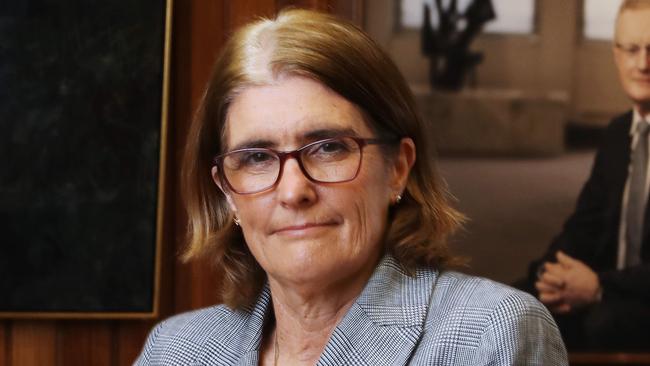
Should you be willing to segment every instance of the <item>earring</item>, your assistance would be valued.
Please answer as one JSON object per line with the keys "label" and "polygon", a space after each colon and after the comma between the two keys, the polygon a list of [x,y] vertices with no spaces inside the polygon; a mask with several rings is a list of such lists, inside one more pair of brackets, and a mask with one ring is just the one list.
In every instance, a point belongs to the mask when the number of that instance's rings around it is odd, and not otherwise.
{"label": "earring", "polygon": [[241,222],[240,219],[239,219],[235,216],[233,219],[234,222],[236,226],[240,226]]}
{"label": "earring", "polygon": [[396,205],[400,203],[402,199],[402,196],[399,194],[397,194],[395,199],[395,203]]}

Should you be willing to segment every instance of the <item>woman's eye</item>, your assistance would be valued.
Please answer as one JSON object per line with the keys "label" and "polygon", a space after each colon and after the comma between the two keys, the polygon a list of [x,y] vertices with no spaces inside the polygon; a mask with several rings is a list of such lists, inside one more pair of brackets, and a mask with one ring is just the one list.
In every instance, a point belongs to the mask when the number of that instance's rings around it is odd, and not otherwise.
{"label": "woman's eye", "polygon": [[264,161],[271,159],[271,158],[270,154],[261,152],[259,152],[251,154],[249,160],[257,162]]}
{"label": "woman's eye", "polygon": [[350,150],[348,146],[342,141],[328,141],[317,146],[315,150],[316,153],[335,153],[346,152]]}
{"label": "woman's eye", "polygon": [[306,153],[303,157],[309,159],[313,162],[337,162],[348,158],[354,149],[351,142],[350,144],[344,140],[329,140],[313,145]]}
{"label": "woman's eye", "polygon": [[239,158],[240,166],[254,166],[264,164],[273,161],[273,155],[269,153],[265,152],[248,152],[250,153],[245,153]]}

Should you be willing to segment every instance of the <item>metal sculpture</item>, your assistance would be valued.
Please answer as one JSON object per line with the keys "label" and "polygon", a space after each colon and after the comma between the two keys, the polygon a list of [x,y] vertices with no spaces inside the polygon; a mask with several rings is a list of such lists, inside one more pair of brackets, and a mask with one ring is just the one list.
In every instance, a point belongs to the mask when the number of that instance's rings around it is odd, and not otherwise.
{"label": "metal sculpture", "polygon": [[437,29],[433,28],[431,22],[431,10],[427,4],[424,5],[424,22],[421,35],[422,53],[430,58],[430,84],[435,89],[456,91],[461,89],[467,74],[483,60],[483,53],[470,51],[469,47],[472,41],[480,32],[485,23],[497,17],[490,0],[473,0],[462,14],[458,11],[457,0],[451,0],[447,8],[443,7],[442,0],[435,0],[439,20]]}

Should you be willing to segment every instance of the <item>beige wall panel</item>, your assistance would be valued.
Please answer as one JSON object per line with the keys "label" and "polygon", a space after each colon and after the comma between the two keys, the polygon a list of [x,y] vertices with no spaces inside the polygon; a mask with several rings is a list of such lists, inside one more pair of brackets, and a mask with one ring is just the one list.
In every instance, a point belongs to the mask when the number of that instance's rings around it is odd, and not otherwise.
{"label": "beige wall panel", "polygon": [[[483,52],[485,61],[476,69],[477,81],[476,88],[518,89],[537,91],[543,90],[541,73],[539,71],[544,65],[542,61],[542,44],[536,36],[519,36],[511,37],[495,35],[488,35],[476,40],[472,49]],[[550,85],[551,88],[557,88],[557,85]]]}
{"label": "beige wall panel", "polygon": [[625,95],[619,83],[611,48],[609,42],[584,41],[576,55],[576,68],[574,78],[574,90],[573,95],[574,119],[593,125],[605,125],[613,114],[621,113],[630,108],[631,104]]}
{"label": "beige wall panel", "polygon": [[[516,90],[537,95],[564,95],[568,101],[568,119],[575,122],[597,125],[603,125],[613,116],[628,108],[629,104],[619,86],[608,42],[584,41],[581,35],[581,0],[537,0],[537,31],[535,35],[506,35],[484,34],[474,41],[471,49],[484,52],[486,58],[470,78],[470,84],[480,89],[497,89]],[[389,52],[409,82],[416,85],[428,83],[428,59],[421,55],[419,31],[415,30],[401,30],[396,25],[397,0],[378,0],[366,2],[365,28]]]}

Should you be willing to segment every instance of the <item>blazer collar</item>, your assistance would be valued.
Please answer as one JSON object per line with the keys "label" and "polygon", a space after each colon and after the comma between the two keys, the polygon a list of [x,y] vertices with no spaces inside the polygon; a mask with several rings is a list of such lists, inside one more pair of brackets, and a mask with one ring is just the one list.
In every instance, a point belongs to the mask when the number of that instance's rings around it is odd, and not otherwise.
{"label": "blazer collar", "polygon": [[[407,275],[399,263],[391,256],[387,254],[380,262],[363,291],[346,315],[334,330],[319,360],[318,365],[403,365],[407,364],[422,334],[434,285],[438,277],[437,271],[418,270],[413,277]],[[245,325],[234,343],[238,343],[241,353],[236,365],[257,365],[259,360],[259,352],[264,324],[271,314],[271,300],[270,291],[267,284],[263,290],[258,301],[250,308],[243,311],[248,314]],[[239,322],[245,319],[237,316]]]}
{"label": "blazer collar", "polygon": [[385,256],[380,263],[360,296],[341,322],[335,329],[317,365],[406,365],[422,335],[434,285],[439,273],[428,270],[418,270],[413,277],[408,276],[399,263],[391,256]]}
{"label": "blazer collar", "polygon": [[630,126],[629,133],[630,137],[633,138],[637,133],[637,125],[641,123],[650,123],[646,121],[650,121],[650,116],[645,116],[645,117],[640,114],[637,109],[633,109],[632,121]]}

